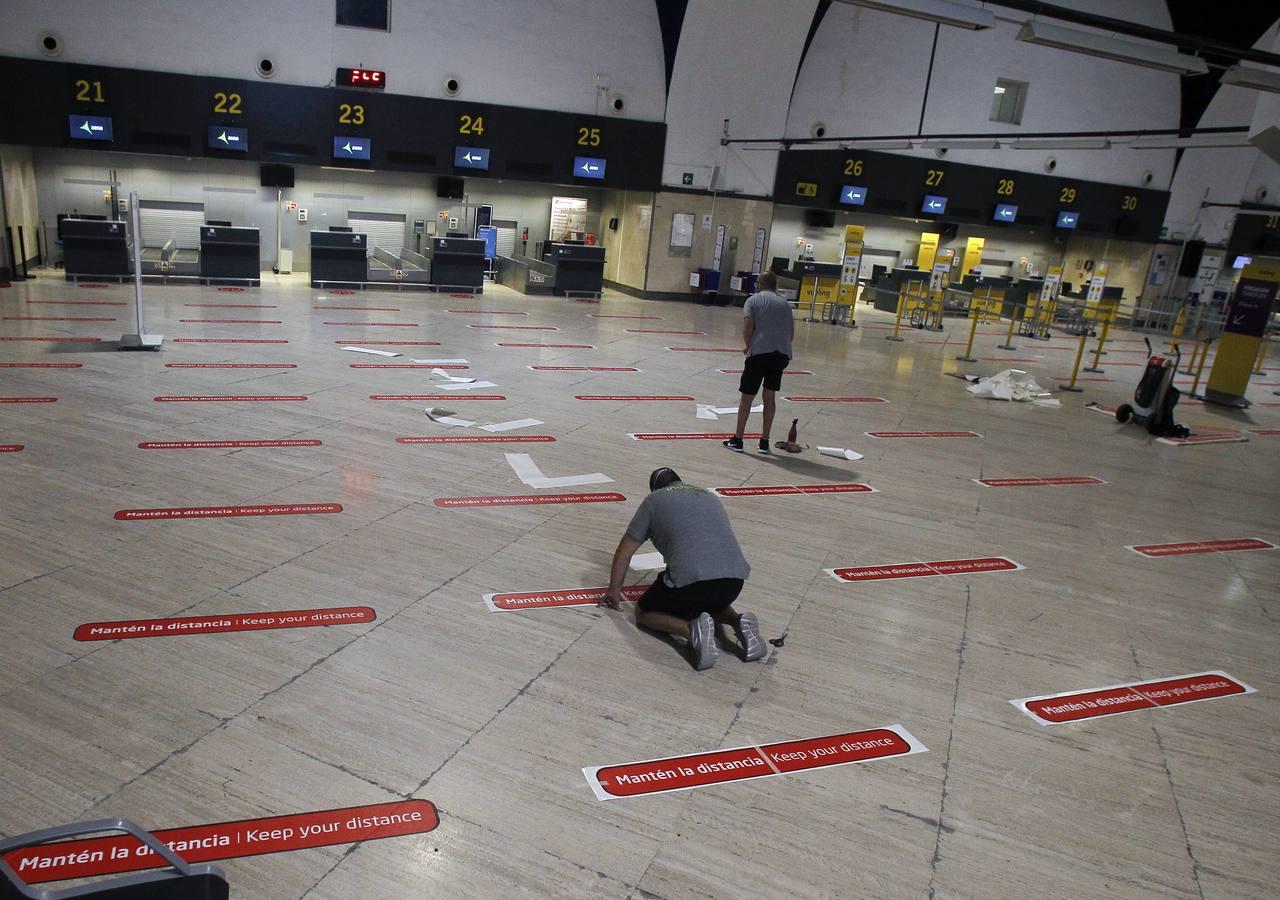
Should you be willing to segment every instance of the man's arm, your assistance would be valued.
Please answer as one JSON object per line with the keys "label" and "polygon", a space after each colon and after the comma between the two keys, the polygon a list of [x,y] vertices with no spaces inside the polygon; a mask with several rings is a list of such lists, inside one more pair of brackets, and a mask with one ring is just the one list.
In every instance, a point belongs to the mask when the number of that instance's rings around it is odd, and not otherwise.
{"label": "man's arm", "polygon": [[743,321],[743,337],[744,355],[748,353],[752,336],[754,332],[754,320],[750,315],[746,315]]}
{"label": "man's arm", "polygon": [[612,562],[609,586],[601,603],[615,609],[621,609],[624,598],[621,592],[626,574],[631,561],[637,550],[642,546],[643,542],[633,538],[628,534],[624,533],[616,549]]}

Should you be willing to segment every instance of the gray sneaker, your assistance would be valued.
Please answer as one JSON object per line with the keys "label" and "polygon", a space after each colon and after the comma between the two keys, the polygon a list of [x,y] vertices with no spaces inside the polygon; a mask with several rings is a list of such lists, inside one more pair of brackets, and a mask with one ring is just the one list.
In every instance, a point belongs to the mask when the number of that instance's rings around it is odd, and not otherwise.
{"label": "gray sneaker", "polygon": [[718,650],[716,646],[714,621],[710,614],[703,613],[689,623],[689,646],[695,669],[700,670],[708,669],[715,665],[718,657]]}
{"label": "gray sneaker", "polygon": [[741,614],[735,626],[735,631],[742,650],[744,661],[751,662],[763,658],[767,652],[767,647],[760,634],[758,620],[755,614],[749,612]]}

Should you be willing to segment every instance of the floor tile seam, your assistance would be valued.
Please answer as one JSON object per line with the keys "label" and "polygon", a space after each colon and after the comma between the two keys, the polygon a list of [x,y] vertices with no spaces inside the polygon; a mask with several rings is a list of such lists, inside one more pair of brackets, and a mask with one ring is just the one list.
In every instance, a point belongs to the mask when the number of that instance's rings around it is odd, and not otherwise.
{"label": "floor tile seam", "polygon": [[943,764],[943,776],[940,794],[934,852],[931,861],[931,868],[928,894],[931,900],[937,896],[938,883],[937,878],[937,870],[941,857],[941,846],[945,825],[945,811],[948,792],[952,753],[958,709],[958,701],[964,666],[964,659],[968,638],[968,629],[972,597],[972,587],[967,584],[965,588],[966,596],[965,611],[960,642],[958,648],[957,669],[953,694],[953,705],[949,725],[946,754]]}

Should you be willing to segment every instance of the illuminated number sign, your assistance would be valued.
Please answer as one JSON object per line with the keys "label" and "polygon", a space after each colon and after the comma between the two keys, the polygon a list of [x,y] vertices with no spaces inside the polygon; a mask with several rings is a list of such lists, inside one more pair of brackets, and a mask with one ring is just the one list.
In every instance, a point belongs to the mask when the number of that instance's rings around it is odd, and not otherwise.
{"label": "illuminated number sign", "polygon": [[360,68],[351,68],[339,67],[336,72],[335,85],[343,87],[354,87],[376,89],[384,89],[386,85],[386,75],[384,71]]}

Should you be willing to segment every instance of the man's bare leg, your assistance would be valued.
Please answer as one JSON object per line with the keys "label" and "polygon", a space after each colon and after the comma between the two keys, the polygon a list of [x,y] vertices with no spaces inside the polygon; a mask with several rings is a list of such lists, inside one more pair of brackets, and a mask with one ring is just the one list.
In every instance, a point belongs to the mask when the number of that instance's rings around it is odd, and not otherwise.
{"label": "man's bare leg", "polygon": [[741,440],[745,432],[755,395],[749,395],[744,393],[740,395],[740,401],[737,418],[735,437]]}
{"label": "man's bare leg", "polygon": [[771,429],[775,415],[776,407],[776,392],[766,388],[763,391],[763,415],[762,440],[767,444],[771,433]]}
{"label": "man's bare leg", "polygon": [[649,629],[688,639],[690,625],[689,621],[669,614],[653,611],[645,612],[637,609],[636,616],[637,624]]}

